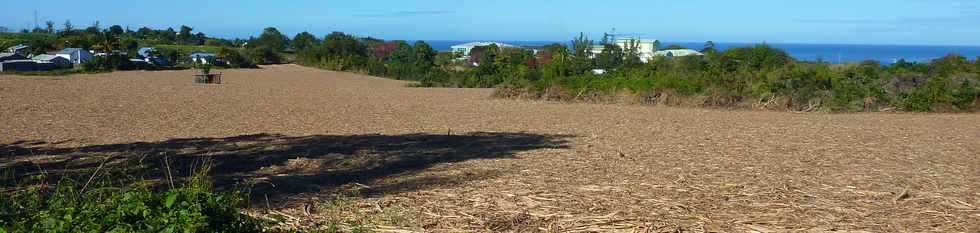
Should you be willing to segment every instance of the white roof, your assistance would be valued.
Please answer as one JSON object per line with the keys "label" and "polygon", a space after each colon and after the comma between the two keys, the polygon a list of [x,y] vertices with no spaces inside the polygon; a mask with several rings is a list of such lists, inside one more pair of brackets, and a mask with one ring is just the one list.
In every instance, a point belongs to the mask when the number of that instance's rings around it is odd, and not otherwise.
{"label": "white roof", "polygon": [[47,61],[58,58],[62,58],[60,56],[47,54],[39,54],[41,55],[36,55],[30,58],[33,60]]}
{"label": "white roof", "polygon": [[616,41],[618,43],[624,42],[635,41],[639,43],[655,43],[659,41],[660,40],[652,39],[642,39],[626,37],[622,37],[624,38],[617,38]]}
{"label": "white roof", "polygon": [[29,48],[29,46],[21,44],[17,44],[19,45],[12,46],[8,48],[9,51],[13,51],[23,49]]}
{"label": "white roof", "polygon": [[492,44],[496,44],[499,47],[519,47],[517,46],[503,43],[495,42],[468,42],[470,43],[466,43],[458,45],[450,46],[453,48],[464,48],[469,47],[469,48],[481,46],[488,46]]}
{"label": "white roof", "polygon": [[61,50],[55,53],[58,54],[74,54],[78,52],[84,51],[86,51],[80,48],[65,48]]}
{"label": "white roof", "polygon": [[674,57],[691,56],[703,56],[704,54],[695,50],[689,49],[675,49],[671,50],[662,50],[654,52],[653,56],[667,56],[669,55]]}

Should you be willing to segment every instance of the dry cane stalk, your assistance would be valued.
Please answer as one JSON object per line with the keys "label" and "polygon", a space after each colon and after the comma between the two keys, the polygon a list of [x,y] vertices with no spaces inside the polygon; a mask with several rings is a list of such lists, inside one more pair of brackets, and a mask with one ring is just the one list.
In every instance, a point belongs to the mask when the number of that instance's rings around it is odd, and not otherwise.
{"label": "dry cane stalk", "polygon": [[83,186],[80,192],[84,192],[89,184],[91,183],[98,174],[98,173],[104,166],[107,162],[109,160],[114,157],[114,155],[110,155],[110,156],[104,159],[90,177]]}

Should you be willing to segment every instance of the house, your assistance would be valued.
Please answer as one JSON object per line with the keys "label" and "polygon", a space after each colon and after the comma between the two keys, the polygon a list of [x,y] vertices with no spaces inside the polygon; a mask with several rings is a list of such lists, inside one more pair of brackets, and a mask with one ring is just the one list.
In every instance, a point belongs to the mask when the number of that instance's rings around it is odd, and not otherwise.
{"label": "house", "polygon": [[28,59],[28,58],[20,54],[16,53],[0,53],[0,62],[8,61],[13,60],[24,60]]}
{"label": "house", "polygon": [[10,60],[6,61],[0,62],[0,72],[17,71],[44,71],[57,69],[59,68],[56,64],[52,63],[44,62],[40,62],[33,60]]}
{"label": "house", "polygon": [[134,58],[128,60],[131,65],[141,65],[139,66],[146,65],[152,65],[152,63],[151,62],[144,59]]}
{"label": "house", "polygon": [[[92,56],[101,57],[102,57],[110,55],[109,53],[93,50],[88,51],[94,55]],[[128,54],[128,52],[120,50],[113,50],[111,54],[118,55],[127,56]]]}
{"label": "house", "polygon": [[55,55],[68,59],[72,64],[78,64],[86,62],[91,59],[92,59],[93,55],[92,53],[86,50],[79,48],[66,48],[62,50],[55,53]]}
{"label": "house", "polygon": [[14,53],[19,54],[24,56],[28,56],[27,55],[29,51],[27,50],[31,47],[26,45],[20,44],[13,46],[6,49],[6,52],[10,53]]}
{"label": "house", "polygon": [[189,57],[194,63],[207,64],[211,63],[215,61],[217,57],[215,54],[211,53],[199,52],[194,52],[196,53],[192,53]]}
{"label": "house", "polygon": [[138,53],[140,59],[144,62],[158,66],[169,66],[169,62],[162,58],[156,55],[158,54],[156,49],[152,47],[143,47],[138,49],[137,53]]}
{"label": "house", "polygon": [[595,58],[595,56],[601,53],[605,50],[605,46],[603,45],[592,45],[589,49],[590,52],[592,56],[591,58]]}
{"label": "house", "polygon": [[149,58],[144,58],[144,61],[152,64],[158,66],[170,66],[170,63],[166,60],[161,57],[147,57]]}
{"label": "house", "polygon": [[56,55],[43,54],[30,57],[29,59],[20,54],[12,53],[0,53],[0,71],[43,71],[68,68],[72,68],[72,63],[66,58]]}
{"label": "house", "polygon": [[695,50],[689,49],[673,49],[671,50],[664,50],[658,51],[654,53],[654,56],[673,57],[695,56],[703,56],[704,54]]}
{"label": "house", "polygon": [[148,58],[154,56],[154,55],[157,51],[155,48],[151,47],[142,47],[137,50],[139,57]]}
{"label": "house", "polygon": [[[636,48],[639,57],[642,62],[647,62],[653,58],[658,49],[659,44],[660,44],[659,40],[653,39],[646,39],[627,37],[619,38],[614,41],[614,44],[626,51],[627,48]],[[604,49],[604,45],[594,45],[591,49],[592,54],[595,55],[601,53]]]}
{"label": "house", "polygon": [[495,42],[471,42],[467,43],[451,46],[452,51],[459,56],[459,60],[464,60],[469,59],[469,55],[473,48],[486,46],[495,45],[501,48],[518,48],[518,46],[503,43]]}
{"label": "house", "polygon": [[61,56],[45,54],[42,54],[31,57],[31,59],[39,63],[49,63],[54,64],[55,67],[60,68],[71,68],[73,64],[69,60]]}

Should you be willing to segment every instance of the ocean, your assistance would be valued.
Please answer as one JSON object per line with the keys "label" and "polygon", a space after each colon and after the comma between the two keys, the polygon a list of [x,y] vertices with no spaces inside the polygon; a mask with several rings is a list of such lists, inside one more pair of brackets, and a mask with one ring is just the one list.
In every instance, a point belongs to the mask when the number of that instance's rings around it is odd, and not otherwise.
{"label": "ocean", "polygon": [[[821,60],[833,63],[841,63],[858,62],[868,60],[875,60],[885,64],[890,64],[900,59],[904,59],[910,62],[928,62],[934,59],[953,53],[964,56],[972,60],[980,56],[980,46],[952,46],[930,45],[862,45],[840,44],[790,44],[770,43],[769,45],[784,50],[797,60],[812,61]],[[441,51],[449,51],[452,45],[465,43],[471,41],[456,41],[432,40],[427,42],[435,49]],[[569,44],[569,41],[500,41],[498,42],[524,46],[540,46],[555,43]],[[674,44],[697,50],[703,48],[704,42],[662,42],[661,46],[665,47],[669,45]],[[723,50],[728,48],[752,46],[752,43],[729,43],[715,42],[716,49]]]}

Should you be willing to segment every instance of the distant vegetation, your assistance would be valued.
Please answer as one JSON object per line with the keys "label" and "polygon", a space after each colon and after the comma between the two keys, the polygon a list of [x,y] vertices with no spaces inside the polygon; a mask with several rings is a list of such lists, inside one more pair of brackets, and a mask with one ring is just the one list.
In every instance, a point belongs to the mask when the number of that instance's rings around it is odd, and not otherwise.
{"label": "distant vegetation", "polygon": [[[468,61],[456,60],[457,54],[436,52],[424,42],[385,41],[333,32],[321,41],[311,37],[304,40],[304,46],[297,48],[297,63],[333,70],[352,71],[393,78],[419,81],[422,87],[497,87],[497,95],[505,97],[574,101],[607,102],[627,102],[670,105],[736,108],[754,108],[799,111],[833,111],[838,112],[895,110],[914,111],[967,112],[977,111],[980,98],[980,62],[957,55],[951,55],[926,63],[911,63],[903,60],[891,65],[870,61],[853,64],[836,64],[796,61],[784,51],[764,44],[718,51],[710,41],[701,50],[706,56],[658,57],[647,63],[640,62],[637,52],[617,47],[614,43],[600,42],[606,49],[600,54],[592,54],[590,50],[595,42],[581,36],[572,41],[571,48],[558,44],[546,45],[535,54],[530,50],[518,48],[500,48],[495,45],[475,48]],[[604,69],[606,74],[593,74],[592,69]],[[675,45],[671,49],[683,48]]]}
{"label": "distant vegetation", "polygon": [[[641,62],[636,52],[618,46],[607,38],[597,43],[583,36],[575,37],[570,46],[551,44],[539,49],[537,53],[521,48],[500,48],[494,45],[474,48],[469,60],[456,59],[461,55],[448,52],[440,53],[424,42],[387,41],[334,32],[321,38],[304,31],[290,38],[273,27],[264,29],[259,37],[229,40],[209,37],[188,27],[160,30],[141,28],[135,31],[116,26],[103,29],[97,23],[85,29],[76,29],[67,21],[59,31],[49,21],[47,27],[18,33],[0,33],[0,47],[22,43],[30,45],[37,53],[68,47],[92,48],[107,51],[127,51],[128,57],[133,57],[137,48],[147,46],[156,47],[160,56],[176,64],[187,63],[187,54],[194,52],[208,52],[217,54],[223,65],[233,68],[292,62],[325,69],[355,72],[404,80],[414,80],[424,87],[497,87],[497,95],[505,97],[592,102],[630,102],[650,104],[736,108],[756,108],[799,111],[877,111],[886,110],[964,112],[977,111],[980,88],[980,62],[953,54],[927,63],[899,62],[887,66],[873,61],[850,64],[797,61],[781,50],[764,44],[718,51],[710,41],[701,50],[705,56],[659,57],[647,63]],[[108,70],[141,68],[125,66],[126,56],[113,54],[84,67],[88,70]],[[601,54],[592,54],[590,47],[597,44],[605,48]],[[593,74],[593,69],[603,69],[605,74]],[[670,44],[667,49],[683,48]]]}
{"label": "distant vegetation", "polygon": [[[190,67],[189,54],[196,52],[204,52],[217,54],[219,60],[226,61],[217,64],[234,68],[247,67],[255,67],[255,64],[278,63],[282,60],[264,58],[256,54],[262,54],[264,47],[249,46],[250,42],[259,41],[255,38],[232,40],[208,37],[203,32],[194,32],[193,28],[184,25],[177,30],[170,28],[160,30],[142,27],[134,31],[117,25],[104,28],[97,22],[83,29],[78,28],[69,21],[64,22],[60,27],[49,21],[44,28],[39,28],[17,32],[0,32],[0,49],[19,44],[30,45],[30,54],[42,54],[66,48],[79,48],[106,53],[106,56],[97,56],[80,67],[89,72],[93,71],[147,69],[154,69],[160,67],[146,67],[146,64],[135,64],[128,61],[132,58],[138,58],[138,49],[142,47],[153,47],[157,50],[151,55],[160,57],[172,64],[183,67]],[[58,71],[49,73],[55,74],[68,72]],[[274,57],[280,57],[277,53]]]}
{"label": "distant vegetation", "polygon": [[[709,48],[704,51],[705,55],[673,58],[659,57],[647,63],[614,62],[602,76],[583,71],[593,68],[599,68],[576,52],[556,45],[539,54],[540,67],[522,76],[494,77],[495,82],[489,85],[499,85],[497,94],[502,96],[561,100],[614,102],[621,101],[657,104],[717,107],[757,108],[800,111],[877,111],[890,109],[912,111],[976,111],[980,88],[980,68],[976,59],[972,62],[961,56],[950,55],[925,64],[900,61],[895,64],[884,66],[872,60],[855,64],[830,64],[823,62],[803,62],[795,60],[783,51],[763,44],[750,47],[734,48],[719,52]],[[526,68],[520,64],[498,63],[494,64],[500,71],[493,74],[506,73],[510,70]],[[495,57],[495,61],[508,60]]]}

